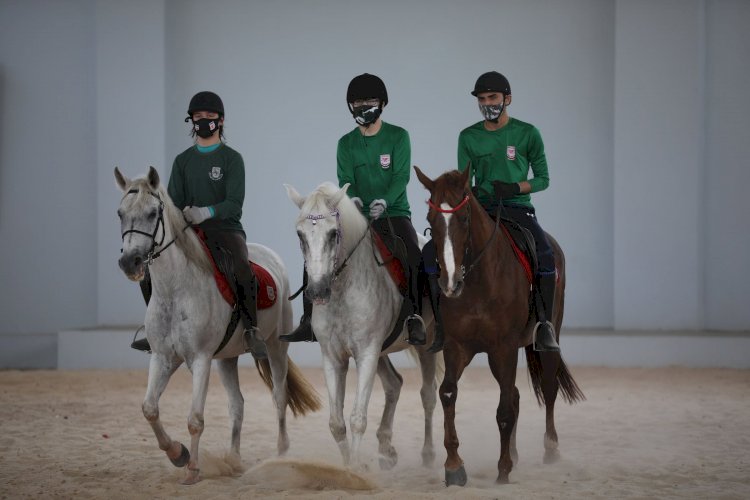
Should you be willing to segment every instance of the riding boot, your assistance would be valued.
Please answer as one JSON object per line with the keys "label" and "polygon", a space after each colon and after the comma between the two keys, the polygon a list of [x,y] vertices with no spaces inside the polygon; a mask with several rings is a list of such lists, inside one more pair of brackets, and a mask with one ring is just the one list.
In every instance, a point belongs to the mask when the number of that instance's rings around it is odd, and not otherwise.
{"label": "riding boot", "polygon": [[443,324],[440,309],[440,297],[441,291],[438,282],[438,275],[434,274],[428,274],[429,293],[430,303],[433,311],[434,319],[434,328],[435,334],[433,342],[428,351],[433,353],[437,353],[443,349],[444,341],[444,335]]}
{"label": "riding boot", "polygon": [[409,276],[408,280],[409,286],[407,300],[411,301],[412,313],[405,320],[408,332],[407,342],[412,345],[425,345],[426,339],[425,325],[421,315],[421,295],[418,283],[417,268],[409,269]]}
{"label": "riding boot", "polygon": [[[144,278],[139,283],[140,288],[146,305],[148,306],[152,293],[152,285],[148,266],[145,266],[145,271]],[[137,330],[131,345],[131,348],[148,353],[152,352],[151,351],[150,345],[146,337],[136,340],[135,337],[143,327],[142,327]]]}
{"label": "riding boot", "polygon": [[534,350],[538,351],[555,352],[560,352],[560,348],[556,340],[556,334],[551,319],[553,318],[554,302],[556,283],[556,275],[553,271],[552,273],[544,274],[538,276],[535,297],[536,313],[538,322],[535,327],[533,334]]}
{"label": "riding boot", "polygon": [[250,352],[256,360],[267,359],[267,351],[265,342],[258,337],[259,331],[257,324],[257,279],[253,273],[252,283],[248,283],[250,290],[247,290],[247,286],[238,287],[238,292],[241,287],[244,296],[240,305],[244,312],[242,316],[244,328],[243,337],[245,348],[245,352]]}
{"label": "riding boot", "polygon": [[317,339],[312,329],[311,322],[311,317],[313,304],[304,293],[303,295],[303,315],[300,320],[299,326],[291,333],[279,336],[279,340],[287,342],[297,342],[301,341],[316,342]]}

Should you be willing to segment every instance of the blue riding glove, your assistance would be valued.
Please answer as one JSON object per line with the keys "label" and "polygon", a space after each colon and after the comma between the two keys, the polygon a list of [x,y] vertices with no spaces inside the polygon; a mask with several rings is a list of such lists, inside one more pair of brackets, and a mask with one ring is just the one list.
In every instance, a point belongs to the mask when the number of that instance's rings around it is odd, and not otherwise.
{"label": "blue riding glove", "polygon": [[188,223],[195,225],[199,224],[204,221],[214,216],[214,211],[212,207],[200,207],[188,206],[183,209],[184,216]]}
{"label": "blue riding glove", "polygon": [[374,219],[378,219],[385,211],[387,207],[386,201],[382,199],[373,200],[369,206],[370,209],[369,214],[370,218]]}

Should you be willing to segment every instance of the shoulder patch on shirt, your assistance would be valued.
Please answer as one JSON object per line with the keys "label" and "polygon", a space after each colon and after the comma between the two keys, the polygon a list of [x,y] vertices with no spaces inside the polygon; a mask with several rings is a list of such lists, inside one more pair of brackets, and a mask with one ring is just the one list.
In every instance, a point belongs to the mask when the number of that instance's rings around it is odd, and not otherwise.
{"label": "shoulder patch on shirt", "polygon": [[391,155],[389,154],[381,154],[380,157],[380,164],[383,169],[387,169],[390,168],[391,164]]}
{"label": "shoulder patch on shirt", "polygon": [[515,160],[516,156],[516,147],[514,146],[507,146],[506,152],[506,156],[508,160]]}
{"label": "shoulder patch on shirt", "polygon": [[211,180],[217,181],[223,178],[223,172],[221,168],[222,167],[214,166],[216,167],[212,167],[211,171],[209,172],[209,176]]}

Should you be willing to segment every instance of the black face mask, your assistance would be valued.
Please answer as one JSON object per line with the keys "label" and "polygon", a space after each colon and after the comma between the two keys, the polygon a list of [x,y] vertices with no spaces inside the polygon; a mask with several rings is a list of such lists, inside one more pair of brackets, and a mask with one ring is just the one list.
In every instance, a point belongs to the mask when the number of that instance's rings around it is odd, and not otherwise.
{"label": "black face mask", "polygon": [[208,119],[210,118],[204,118],[197,120],[193,120],[193,124],[195,133],[200,137],[205,139],[211,137],[216,131],[220,129],[220,118]]}
{"label": "black face mask", "polygon": [[352,113],[356,122],[360,125],[367,126],[375,122],[380,116],[382,112],[380,105],[376,106],[363,105],[352,108]]}

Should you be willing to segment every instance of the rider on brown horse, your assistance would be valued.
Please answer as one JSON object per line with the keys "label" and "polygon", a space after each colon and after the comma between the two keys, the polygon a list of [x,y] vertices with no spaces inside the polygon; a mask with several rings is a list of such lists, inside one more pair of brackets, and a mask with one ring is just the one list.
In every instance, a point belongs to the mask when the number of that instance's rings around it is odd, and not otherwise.
{"label": "rider on brown horse", "polygon": [[[530,200],[530,194],[546,189],[550,183],[542,138],[537,128],[530,124],[509,117],[507,107],[513,102],[509,82],[502,74],[493,71],[484,74],[479,77],[471,94],[475,96],[485,119],[465,129],[459,134],[458,149],[458,167],[460,171],[470,168],[474,183],[473,191],[484,208],[495,219],[498,211],[530,231],[534,238],[538,262],[538,271],[536,276],[534,304],[538,323],[535,338],[535,350],[560,352],[552,322],[556,281],[555,261],[551,246],[535,215],[535,210]],[[533,178],[528,179],[529,169],[533,172]]]}

